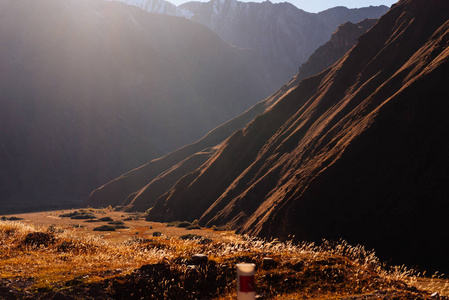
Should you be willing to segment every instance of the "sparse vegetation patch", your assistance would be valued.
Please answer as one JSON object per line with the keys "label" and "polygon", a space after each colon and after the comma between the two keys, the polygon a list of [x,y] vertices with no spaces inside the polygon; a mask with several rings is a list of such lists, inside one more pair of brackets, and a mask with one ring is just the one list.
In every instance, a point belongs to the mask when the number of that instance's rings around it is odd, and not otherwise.
{"label": "sparse vegetation patch", "polygon": [[23,240],[23,245],[27,246],[42,247],[40,246],[46,247],[55,242],[55,238],[53,234],[52,233],[42,232],[31,232],[27,234],[26,235]]}
{"label": "sparse vegetation patch", "polygon": [[200,230],[202,228],[198,225],[193,225],[193,224],[188,226],[187,225],[186,230],[192,230],[196,229]]}
{"label": "sparse vegetation patch", "polygon": [[183,222],[180,222],[175,226],[181,228],[186,228],[192,225],[191,223],[186,221],[181,221]]}
{"label": "sparse vegetation patch", "polygon": [[108,224],[113,225],[122,225],[126,224],[122,221],[116,220],[118,221],[112,221],[108,222]]}
{"label": "sparse vegetation patch", "polygon": [[23,218],[21,218],[13,216],[12,217],[2,216],[0,219],[0,220],[5,221],[14,221],[23,220]]}
{"label": "sparse vegetation patch", "polygon": [[65,217],[73,219],[96,219],[96,216],[90,212],[85,210],[80,210],[78,211],[74,211],[72,212],[59,215],[59,217]]}
{"label": "sparse vegetation patch", "polygon": [[96,227],[92,230],[97,231],[114,231],[116,230],[116,226],[108,225],[104,225]]}
{"label": "sparse vegetation patch", "polygon": [[[100,296],[110,299],[235,299],[236,279],[236,263],[251,262],[256,264],[256,290],[260,299],[357,299],[361,297],[389,299],[430,299],[430,293],[420,291],[413,286],[417,281],[417,275],[403,267],[386,270],[373,253],[359,246],[353,247],[342,241],[338,243],[324,243],[320,247],[307,243],[297,245],[288,242],[270,241],[235,235],[227,239],[213,240],[200,235],[188,234],[178,238],[154,235],[151,239],[136,235],[124,242],[116,242],[89,235],[74,237],[70,230],[64,230],[35,227],[18,222],[0,221],[0,298],[11,297],[10,290],[17,299],[50,299],[57,295],[62,299],[67,296],[83,299],[92,299]],[[194,261],[195,253],[205,258],[200,264]],[[8,290],[3,289],[7,281]]]}

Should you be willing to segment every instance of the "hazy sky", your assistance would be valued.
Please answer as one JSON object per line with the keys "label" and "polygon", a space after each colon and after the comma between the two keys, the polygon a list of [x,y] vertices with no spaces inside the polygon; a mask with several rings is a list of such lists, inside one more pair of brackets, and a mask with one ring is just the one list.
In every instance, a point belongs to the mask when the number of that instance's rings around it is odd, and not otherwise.
{"label": "hazy sky", "polygon": [[[381,5],[385,5],[389,7],[393,4],[397,2],[397,0],[311,0],[313,1],[307,0],[300,0],[282,1],[278,1],[274,0],[271,2],[289,2],[306,11],[311,12],[317,12],[322,11],[329,8],[337,6],[344,6],[349,8],[353,8],[366,7],[371,5],[376,6]],[[259,2],[258,0],[254,2]]]}
{"label": "hazy sky", "polygon": [[[353,8],[364,7],[372,5],[374,6],[381,5],[385,5],[389,7],[393,4],[397,2],[397,0],[292,0],[288,1],[282,0],[269,0],[274,3],[283,2],[289,2],[306,11],[311,12],[317,12],[322,11],[329,8],[337,6],[345,6],[349,8]],[[167,0],[175,5],[179,5],[186,2],[193,1],[191,0]],[[243,0],[239,0],[245,2],[264,2],[261,0],[255,0],[251,1]],[[210,0],[198,0],[201,2],[207,2]]]}

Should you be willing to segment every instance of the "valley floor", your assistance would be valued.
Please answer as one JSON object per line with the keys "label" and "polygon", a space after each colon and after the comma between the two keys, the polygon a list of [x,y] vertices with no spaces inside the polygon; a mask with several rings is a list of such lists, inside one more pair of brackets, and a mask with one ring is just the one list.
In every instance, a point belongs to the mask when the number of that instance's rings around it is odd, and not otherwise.
{"label": "valley floor", "polygon": [[[372,253],[359,246],[353,247],[345,243],[325,243],[319,247],[308,243],[297,245],[275,241],[265,241],[238,235],[223,229],[196,229],[198,225],[185,222],[166,224],[145,221],[142,214],[117,212],[106,209],[83,209],[11,215],[0,217],[0,299],[236,299],[236,262],[250,262],[256,264],[256,291],[260,299],[447,299],[449,283],[444,279],[417,277],[413,272],[402,267],[386,269]],[[193,255],[199,253],[207,255],[207,260],[198,260]]]}

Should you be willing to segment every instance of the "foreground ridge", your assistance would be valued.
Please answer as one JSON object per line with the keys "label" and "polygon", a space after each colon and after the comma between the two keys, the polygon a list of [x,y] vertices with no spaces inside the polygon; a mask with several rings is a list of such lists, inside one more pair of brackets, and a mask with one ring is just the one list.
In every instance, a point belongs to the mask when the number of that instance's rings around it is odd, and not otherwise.
{"label": "foreground ridge", "polygon": [[[360,246],[354,247],[343,241],[336,243],[325,242],[319,247],[311,243],[296,244],[274,240],[268,241],[246,236],[238,236],[228,232],[220,238],[206,239],[200,235],[207,234],[207,230],[198,231],[196,235],[176,237],[161,236],[149,238],[137,235],[123,242],[116,242],[92,235],[77,236],[73,230],[56,226],[40,227],[13,221],[0,221],[0,249],[1,261],[0,298],[45,299],[57,297],[81,297],[85,299],[136,299],[160,299],[228,298],[235,296],[236,276],[235,264],[241,262],[251,262],[256,264],[257,293],[264,299],[282,298],[282,296],[307,298],[332,297],[345,297],[352,299],[369,295],[376,295],[384,298],[399,297],[403,299],[428,299],[429,293],[413,287],[417,281],[416,274],[402,267],[386,270],[373,253]],[[205,253],[208,257],[207,262],[197,262],[192,259],[194,253]],[[95,215],[101,211],[88,210]]]}

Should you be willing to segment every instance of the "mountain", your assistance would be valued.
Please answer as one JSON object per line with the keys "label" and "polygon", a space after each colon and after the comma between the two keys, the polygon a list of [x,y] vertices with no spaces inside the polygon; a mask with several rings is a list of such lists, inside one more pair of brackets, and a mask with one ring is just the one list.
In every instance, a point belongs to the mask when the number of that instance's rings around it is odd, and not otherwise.
{"label": "mountain", "polygon": [[0,7],[0,170],[1,212],[40,206],[47,209],[49,203],[70,205],[86,198],[91,190],[129,170],[199,138],[215,127],[246,110],[270,93],[274,87],[266,80],[263,63],[253,51],[239,49],[228,44],[204,26],[182,18],[147,13],[140,9],[119,3],[90,0],[40,0],[29,2],[1,0]]}
{"label": "mountain", "polygon": [[227,225],[242,233],[266,237],[290,238],[320,242],[322,238],[333,240],[342,238],[353,244],[359,243],[374,249],[381,258],[433,270],[449,271],[449,230],[447,220],[449,192],[447,183],[449,166],[449,141],[445,138],[449,133],[449,92],[447,85],[449,74],[449,2],[442,0],[401,0],[369,31],[360,37],[357,45],[334,65],[318,75],[305,79],[296,87],[286,92],[275,105],[226,140],[209,160],[196,170],[183,177],[175,186],[158,199],[148,215],[149,220],[165,221],[198,219],[202,226]]}
{"label": "mountain", "polygon": [[378,19],[366,19],[355,24],[350,22],[347,22],[339,26],[337,30],[332,35],[331,39],[326,43],[318,48],[308,59],[305,63],[301,65],[297,78],[298,83],[303,79],[317,74],[329,67],[337,61],[353,47],[357,43],[358,37],[365,33],[374,26]]}
{"label": "mountain", "polygon": [[116,1],[121,2],[138,7],[148,12],[152,13],[169,15],[188,18],[191,18],[192,14],[188,11],[180,9],[175,5],[167,1],[161,0],[103,0],[106,1]]}
{"label": "mountain", "polygon": [[205,25],[226,41],[238,47],[256,50],[265,60],[270,73],[270,80],[281,86],[297,73],[297,67],[304,63],[317,48],[327,42],[339,25],[346,22],[356,23],[368,18],[378,18],[388,11],[388,7],[384,6],[355,9],[350,9],[343,7],[337,7],[318,13],[308,13],[287,2],[274,4],[269,1],[260,3],[248,2],[242,2],[235,0],[212,0],[206,3],[200,2],[189,2],[178,6],[184,11],[189,11],[192,15],[190,19]]}
{"label": "mountain", "polygon": [[187,145],[159,158],[153,160],[112,180],[104,185],[94,190],[87,199],[83,202],[83,206],[99,207],[114,206],[123,206],[124,210],[145,211],[153,205],[157,198],[163,194],[173,186],[180,178],[201,166],[217,149],[217,146],[233,133],[236,130],[242,128],[258,115],[264,112],[269,105],[275,100],[278,94],[276,94],[255,105],[247,111],[239,116],[214,129],[201,139],[194,143]]}
{"label": "mountain", "polygon": [[188,2],[177,7],[169,2],[162,0],[115,0],[139,7],[149,12],[184,17],[203,24],[215,32],[224,40],[240,48],[254,49],[264,60],[268,71],[267,76],[276,88],[284,84],[297,73],[297,66],[303,64],[316,49],[327,41],[340,24],[348,22],[356,23],[368,18],[378,18],[387,12],[388,7],[384,6],[350,9],[343,7],[335,7],[319,13],[308,13],[287,2],[274,4],[268,1],[262,3],[248,2],[242,2],[235,0],[212,0],[208,2]]}
{"label": "mountain", "polygon": [[155,201],[172,187],[179,179],[198,168],[210,158],[216,151],[219,145],[235,131],[244,127],[257,116],[267,110],[281,98],[289,90],[295,87],[303,79],[310,76],[312,72],[319,73],[334,63],[356,44],[357,37],[369,30],[377,20],[373,19],[367,20],[354,24],[348,22],[341,26],[333,34],[330,41],[318,49],[300,69],[299,73],[274,94],[257,104],[241,115],[221,125],[193,144],[188,145],[160,158],[154,160],[111,181],[92,192],[84,205],[93,207],[120,206],[125,210],[132,210],[145,211],[154,205]]}

